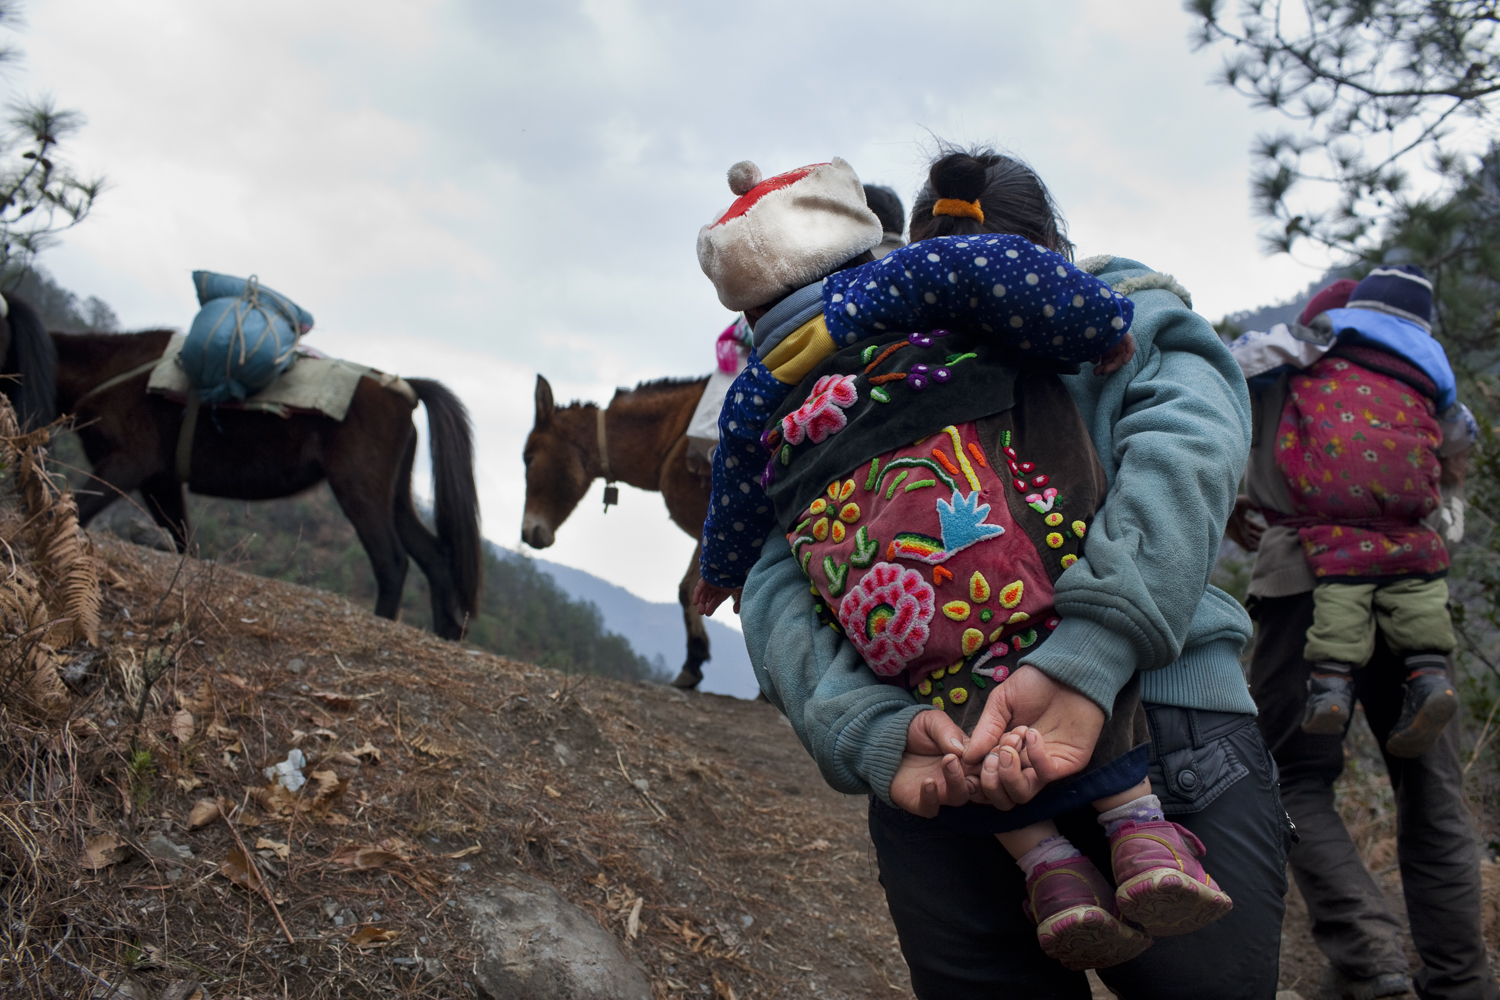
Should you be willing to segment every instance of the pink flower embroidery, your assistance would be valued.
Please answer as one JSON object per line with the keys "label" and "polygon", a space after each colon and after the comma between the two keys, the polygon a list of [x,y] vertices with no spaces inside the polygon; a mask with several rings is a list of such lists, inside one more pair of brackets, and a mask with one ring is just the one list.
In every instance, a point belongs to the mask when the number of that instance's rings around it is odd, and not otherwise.
{"label": "pink flower embroidery", "polygon": [[839,618],[846,634],[875,674],[888,677],[899,675],[906,665],[921,655],[929,636],[929,623],[935,614],[935,593],[918,571],[880,561],[844,596],[839,608]]}
{"label": "pink flower embroidery", "polygon": [[782,419],[783,436],[787,443],[798,446],[805,437],[815,444],[820,443],[828,436],[841,430],[846,426],[847,420],[843,410],[856,402],[858,397],[855,387],[856,375],[832,375],[824,376],[817,381],[811,394],[797,410]]}

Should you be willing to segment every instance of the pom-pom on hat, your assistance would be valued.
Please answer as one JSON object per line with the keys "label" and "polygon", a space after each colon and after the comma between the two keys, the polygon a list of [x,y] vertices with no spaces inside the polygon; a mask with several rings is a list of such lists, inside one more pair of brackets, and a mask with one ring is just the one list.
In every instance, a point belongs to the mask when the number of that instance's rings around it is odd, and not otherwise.
{"label": "pom-pom on hat", "polygon": [[831,162],[806,166],[763,180],[760,170],[750,161],[737,162],[728,172],[729,188],[738,198],[698,233],[697,250],[700,265],[714,285],[724,307],[737,311],[770,303],[833,272],[840,265],[879,244],[884,236],[880,220],[867,205],[864,189],[851,165],[836,156]]}
{"label": "pom-pom on hat", "polygon": [[1432,285],[1421,268],[1414,265],[1388,265],[1375,268],[1353,289],[1346,307],[1352,309],[1364,309],[1386,313],[1408,321],[1431,333]]}
{"label": "pom-pom on hat", "polygon": [[1358,283],[1351,279],[1339,279],[1316,293],[1300,315],[1297,321],[1303,326],[1307,326],[1319,315],[1333,309],[1345,308],[1353,291]]}

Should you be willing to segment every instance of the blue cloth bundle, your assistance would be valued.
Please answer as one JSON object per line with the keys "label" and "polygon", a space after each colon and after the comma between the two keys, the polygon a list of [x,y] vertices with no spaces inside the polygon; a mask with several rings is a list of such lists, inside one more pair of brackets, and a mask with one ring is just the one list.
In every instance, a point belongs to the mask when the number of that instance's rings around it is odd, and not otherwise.
{"label": "blue cloth bundle", "polygon": [[243,279],[205,271],[194,271],[193,278],[201,308],[194,319],[178,359],[203,402],[212,405],[246,398],[271,384],[292,363],[297,339],[313,326],[313,317],[285,296],[259,285],[257,277]]}

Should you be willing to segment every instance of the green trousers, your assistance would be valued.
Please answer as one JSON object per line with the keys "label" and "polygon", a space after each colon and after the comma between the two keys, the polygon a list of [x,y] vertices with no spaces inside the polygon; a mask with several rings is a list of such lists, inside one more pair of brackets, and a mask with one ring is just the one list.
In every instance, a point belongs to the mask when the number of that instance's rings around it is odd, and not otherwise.
{"label": "green trousers", "polygon": [[1447,605],[1449,593],[1446,580],[1405,579],[1385,584],[1328,583],[1317,586],[1313,592],[1314,606],[1313,623],[1306,635],[1304,658],[1312,663],[1333,662],[1362,666],[1373,656],[1377,625],[1395,655],[1404,656],[1419,653],[1451,653],[1457,645]]}

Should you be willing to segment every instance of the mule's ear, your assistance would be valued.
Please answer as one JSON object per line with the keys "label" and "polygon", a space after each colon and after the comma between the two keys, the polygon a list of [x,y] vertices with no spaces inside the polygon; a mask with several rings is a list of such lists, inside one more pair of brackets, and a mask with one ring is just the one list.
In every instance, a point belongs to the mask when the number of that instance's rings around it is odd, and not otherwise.
{"label": "mule's ear", "polygon": [[535,424],[539,428],[549,422],[555,410],[555,406],[550,385],[545,378],[539,375],[537,379],[535,394],[536,409]]}

